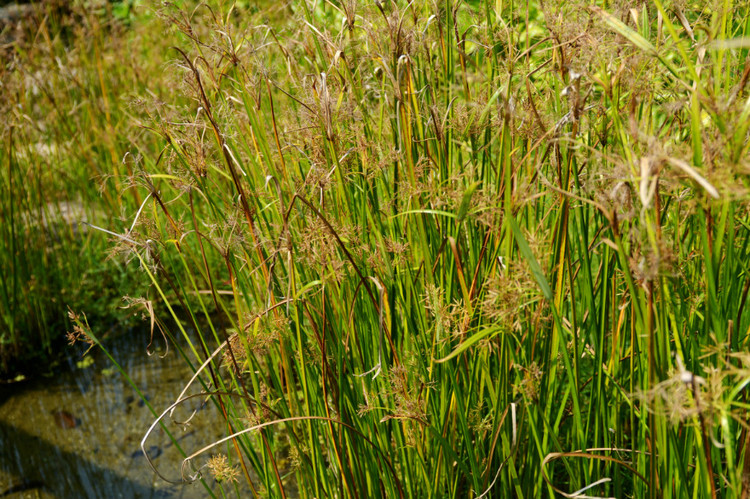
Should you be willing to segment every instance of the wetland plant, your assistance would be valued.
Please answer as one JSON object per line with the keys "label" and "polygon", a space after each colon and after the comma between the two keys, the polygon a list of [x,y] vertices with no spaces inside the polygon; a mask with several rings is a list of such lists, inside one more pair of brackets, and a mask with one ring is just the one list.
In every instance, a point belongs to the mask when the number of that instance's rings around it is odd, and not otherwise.
{"label": "wetland plant", "polygon": [[131,167],[113,174],[136,200],[126,212],[140,215],[115,250],[136,263],[151,289],[139,302],[195,372],[182,394],[153,423],[167,426],[174,409],[202,397],[219,406],[227,437],[186,453],[181,469],[185,480],[216,478],[215,495],[240,494],[240,480],[258,497],[748,497],[750,478],[747,423],[749,246],[748,171],[750,8],[746,2],[530,1],[294,2],[252,7],[249,2],[165,3],[157,12],[166,24],[174,58],[150,92],[127,112],[151,138],[129,144]]}

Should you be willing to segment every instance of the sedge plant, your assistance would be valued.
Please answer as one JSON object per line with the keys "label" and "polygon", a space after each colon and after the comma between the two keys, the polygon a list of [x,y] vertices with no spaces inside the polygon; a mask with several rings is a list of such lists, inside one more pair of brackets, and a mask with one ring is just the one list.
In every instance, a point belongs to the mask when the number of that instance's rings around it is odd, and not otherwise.
{"label": "sedge plant", "polygon": [[[132,172],[118,172],[139,197],[138,221],[117,245],[150,284],[148,299],[176,325],[169,333],[196,371],[182,395],[153,422],[167,424],[171,411],[195,397],[208,397],[220,408],[227,437],[187,452],[183,463],[173,463],[187,481],[214,474],[220,493],[242,495],[236,483],[244,481],[256,497],[746,497],[750,480],[747,425],[749,245],[748,230],[749,7],[744,2],[440,1],[295,1],[271,5],[218,1],[205,3],[175,2],[156,7],[172,43],[169,86],[152,90],[131,113],[154,140],[131,144]],[[201,332],[197,341],[185,332],[189,327]]]}

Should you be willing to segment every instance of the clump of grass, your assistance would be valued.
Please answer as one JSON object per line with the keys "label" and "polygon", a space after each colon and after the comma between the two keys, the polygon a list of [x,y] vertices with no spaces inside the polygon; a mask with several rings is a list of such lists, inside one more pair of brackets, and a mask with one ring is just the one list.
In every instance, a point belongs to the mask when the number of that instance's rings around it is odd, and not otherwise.
{"label": "clump of grass", "polygon": [[[697,373],[709,368],[701,355],[726,340],[732,353],[743,349],[747,322],[743,309],[747,237],[741,205],[746,131],[730,136],[726,127],[743,106],[742,52],[720,42],[743,35],[748,13],[728,3],[718,11],[639,6],[602,9],[581,2],[563,7],[377,3],[372,6],[291,4],[280,9],[297,17],[298,23],[243,24],[207,8],[166,15],[188,39],[178,55],[185,86],[196,98],[181,127],[158,128],[167,148],[161,160],[167,175],[179,172],[184,230],[177,230],[176,206],[154,218],[164,232],[159,257],[170,285],[217,302],[234,332],[229,342],[218,326],[212,332],[236,367],[209,377],[241,398],[216,401],[233,407],[273,400],[278,422],[256,423],[257,434],[244,430],[242,420],[227,416],[236,434],[224,444],[257,471],[267,493],[286,496],[274,442],[287,433],[301,463],[293,471],[302,496],[497,495],[535,496],[596,486],[604,494],[641,496],[739,493],[742,489],[742,401],[739,380],[718,376],[730,391],[709,415],[700,411],[675,423],[659,408],[666,401],[636,393],[659,393],[676,362]],[[219,259],[226,268],[211,268],[208,262]],[[256,318],[273,318],[273,328]]]}
{"label": "clump of grass", "polygon": [[[346,497],[534,497],[560,494],[626,497],[741,496],[748,491],[745,352],[748,336],[747,117],[747,43],[750,13],[744,4],[728,1],[718,5],[611,2],[513,2],[309,3],[302,1],[255,10],[242,3],[166,4],[159,12],[174,36],[173,82],[139,102],[133,113],[154,142],[131,150],[142,159],[132,171],[116,173],[140,208],[126,248],[150,283],[157,313],[170,313],[178,326],[168,334],[197,370],[185,391],[155,424],[195,397],[195,383],[224,413],[227,437],[188,454],[182,468],[185,479],[196,479],[209,455],[224,455],[211,467],[245,480],[257,496]],[[191,342],[185,326],[201,331],[200,341]]]}
{"label": "clump of grass", "polygon": [[[117,259],[106,258],[105,250],[111,243],[89,229],[90,225],[120,227],[119,216],[130,216],[142,199],[127,186],[127,173],[138,167],[127,153],[142,147],[153,149],[153,139],[142,133],[130,117],[129,104],[134,92],[145,92],[143,69],[155,74],[159,64],[156,52],[148,55],[132,42],[146,35],[142,29],[128,33],[121,21],[112,18],[106,4],[95,5],[89,2],[53,2],[26,5],[26,15],[15,23],[12,30],[4,32],[0,55],[0,113],[3,117],[0,153],[0,348],[0,376],[27,370],[54,357],[70,326],[65,307],[87,311],[91,321],[106,327],[128,323],[119,307],[123,293],[138,295],[147,291],[137,271]],[[132,47],[142,52],[138,68],[122,64],[131,59]]]}

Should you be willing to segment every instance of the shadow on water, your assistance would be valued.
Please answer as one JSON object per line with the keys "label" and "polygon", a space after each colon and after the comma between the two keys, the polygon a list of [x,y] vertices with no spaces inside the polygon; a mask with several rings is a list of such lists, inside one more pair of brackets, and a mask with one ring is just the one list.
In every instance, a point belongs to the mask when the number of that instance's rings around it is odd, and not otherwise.
{"label": "shadow on water", "polygon": [[[0,498],[38,497],[45,498],[151,498],[174,497],[187,499],[208,497],[209,493],[201,483],[173,485],[158,478],[150,468],[140,450],[140,442],[145,432],[154,420],[153,414],[101,351],[94,350],[84,358],[78,356],[68,359],[68,368],[53,376],[7,385],[0,385]],[[179,394],[192,372],[186,362],[173,350],[164,359],[157,355],[148,356],[145,351],[148,335],[133,332],[105,342],[109,350],[157,411],[165,410]],[[191,452],[225,436],[221,416],[212,404],[206,404],[186,429],[173,424],[169,429],[180,445],[174,445],[163,432],[157,431],[146,444],[149,454],[165,476],[178,480],[184,451]],[[208,485],[215,490],[216,486],[212,478]],[[228,453],[226,447],[215,452]]]}
{"label": "shadow on water", "polygon": [[[34,490],[52,497],[67,498],[72,497],[107,498],[125,497],[152,498],[173,497],[179,494],[180,486],[168,486],[160,490],[155,490],[153,486],[136,481],[102,465],[74,453],[63,450],[53,443],[0,421],[0,441],[2,441],[4,461],[2,465],[4,473],[15,478],[14,482],[0,485],[0,497],[9,497],[18,493]],[[12,459],[6,460],[9,449],[14,449]],[[75,431],[72,429],[60,431]]]}

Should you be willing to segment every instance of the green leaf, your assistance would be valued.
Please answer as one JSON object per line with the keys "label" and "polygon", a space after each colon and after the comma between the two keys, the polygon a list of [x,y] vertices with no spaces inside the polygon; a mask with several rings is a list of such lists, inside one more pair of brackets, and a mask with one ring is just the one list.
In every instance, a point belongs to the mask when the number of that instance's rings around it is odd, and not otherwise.
{"label": "green leaf", "polygon": [[493,336],[500,331],[500,327],[494,326],[493,327],[489,327],[473,335],[456,347],[450,354],[443,358],[435,361],[438,363],[444,363],[456,357],[481,340],[489,336]]}
{"label": "green leaf", "polygon": [[517,223],[511,214],[508,219],[510,225],[513,232],[520,251],[522,255],[528,262],[531,268],[533,274],[545,298],[551,302],[553,299],[553,294],[547,280],[541,267],[534,256]]}
{"label": "green leaf", "polygon": [[465,218],[469,208],[472,196],[481,183],[479,181],[470,185],[465,192],[462,199],[458,212],[457,216],[457,220],[460,224]]}
{"label": "green leaf", "polygon": [[591,10],[600,16],[612,29],[625,38],[638,48],[653,55],[658,55],[656,48],[646,39],[637,32],[626,25],[621,21],[609,13],[598,7],[591,7]]}

